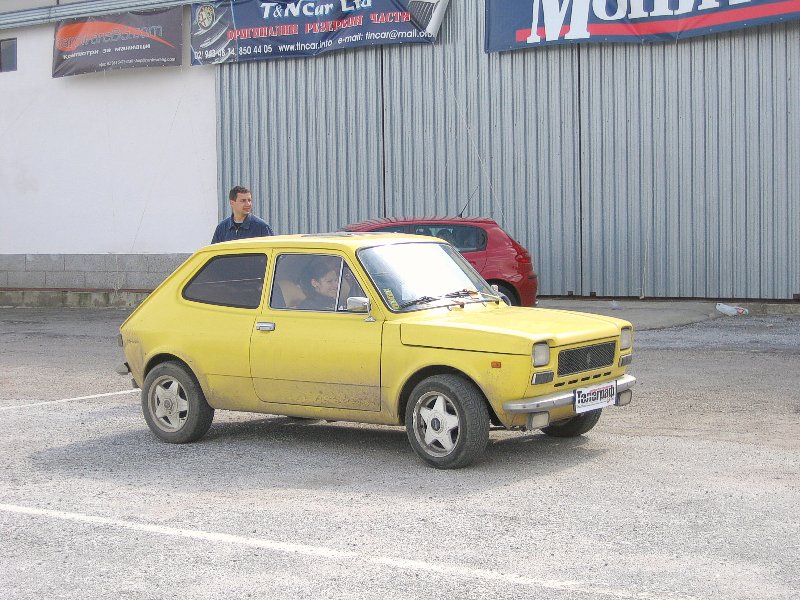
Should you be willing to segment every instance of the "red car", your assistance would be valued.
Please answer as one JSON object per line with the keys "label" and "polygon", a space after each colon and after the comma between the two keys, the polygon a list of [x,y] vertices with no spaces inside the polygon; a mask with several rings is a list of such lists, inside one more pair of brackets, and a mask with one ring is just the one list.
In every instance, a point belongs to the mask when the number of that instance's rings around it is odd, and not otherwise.
{"label": "red car", "polygon": [[538,278],[533,268],[531,255],[493,220],[484,218],[437,217],[433,218],[379,218],[346,225],[342,228],[347,231],[373,231],[406,233],[438,237],[453,245],[467,259],[486,281],[497,286],[499,291],[505,294],[514,305],[533,306],[537,303]]}

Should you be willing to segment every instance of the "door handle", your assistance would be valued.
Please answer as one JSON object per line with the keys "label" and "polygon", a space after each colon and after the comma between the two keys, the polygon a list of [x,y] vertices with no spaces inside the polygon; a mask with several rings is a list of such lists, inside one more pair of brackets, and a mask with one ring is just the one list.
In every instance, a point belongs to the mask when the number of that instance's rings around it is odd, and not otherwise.
{"label": "door handle", "polygon": [[275,331],[275,323],[271,322],[256,322],[256,330],[261,331]]}

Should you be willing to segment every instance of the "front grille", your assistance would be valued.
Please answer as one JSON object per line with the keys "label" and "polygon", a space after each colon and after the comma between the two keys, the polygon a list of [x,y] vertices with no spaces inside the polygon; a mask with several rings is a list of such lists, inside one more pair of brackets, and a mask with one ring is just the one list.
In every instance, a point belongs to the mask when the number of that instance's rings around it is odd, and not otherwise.
{"label": "front grille", "polygon": [[427,27],[431,19],[436,6],[439,2],[430,2],[418,0],[411,0],[408,5],[408,9],[412,16],[413,22],[423,29]]}
{"label": "front grille", "polygon": [[558,376],[564,376],[606,367],[613,364],[616,348],[616,342],[608,342],[599,344],[577,348],[560,352],[558,360]]}

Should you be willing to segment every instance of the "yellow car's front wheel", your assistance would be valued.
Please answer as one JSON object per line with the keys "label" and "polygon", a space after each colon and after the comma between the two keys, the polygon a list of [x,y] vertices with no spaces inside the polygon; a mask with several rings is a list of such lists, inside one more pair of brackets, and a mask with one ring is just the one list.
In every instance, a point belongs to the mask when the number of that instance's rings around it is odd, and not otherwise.
{"label": "yellow car's front wheel", "polygon": [[425,462],[437,468],[448,469],[464,467],[475,461],[484,451],[488,441],[489,429],[489,416],[483,396],[472,382],[463,377],[455,375],[436,375],[428,378],[419,383],[412,392],[406,407],[406,423],[407,435],[413,449]]}

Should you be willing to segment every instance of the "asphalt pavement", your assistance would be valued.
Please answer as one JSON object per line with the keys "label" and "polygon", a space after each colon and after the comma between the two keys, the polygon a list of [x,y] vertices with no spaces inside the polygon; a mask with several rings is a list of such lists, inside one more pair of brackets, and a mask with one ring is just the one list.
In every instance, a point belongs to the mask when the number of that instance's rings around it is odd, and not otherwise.
{"label": "asphalt pavement", "polygon": [[794,600],[800,596],[800,521],[800,317],[793,315],[716,316],[713,304],[544,300],[542,306],[603,312],[631,320],[638,328],[631,371],[638,379],[630,406],[605,409],[596,429],[576,439],[556,439],[539,433],[492,429],[485,457],[469,469],[441,472],[423,465],[411,451],[403,428],[296,420],[276,416],[218,411],[209,434],[197,443],[180,446],[161,443],[148,430],[141,413],[139,393],[112,370],[122,358],[115,333],[130,309],[0,309],[0,599],[67,598],[191,599],[240,598],[423,599],[444,596],[481,600],[517,597],[562,600],[629,599]]}

